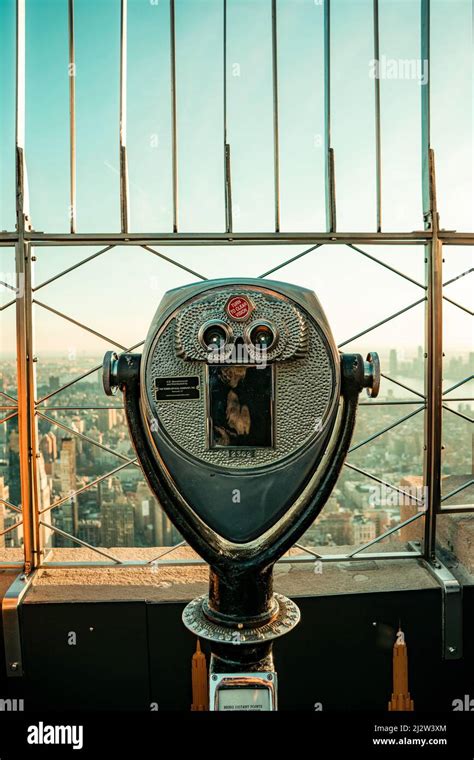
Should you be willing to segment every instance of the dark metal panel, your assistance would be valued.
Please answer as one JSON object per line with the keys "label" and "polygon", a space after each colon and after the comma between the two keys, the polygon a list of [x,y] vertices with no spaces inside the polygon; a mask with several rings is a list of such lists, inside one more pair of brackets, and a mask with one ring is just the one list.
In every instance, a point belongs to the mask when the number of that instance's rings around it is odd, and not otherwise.
{"label": "dark metal panel", "polygon": [[[466,648],[464,660],[443,661],[441,654],[441,591],[437,589],[325,596],[301,597],[296,600],[303,614],[299,627],[276,643],[274,653],[279,682],[279,709],[283,711],[314,711],[316,703],[321,703],[323,711],[376,710],[386,713],[392,686],[392,648],[399,622],[406,635],[410,673],[410,689],[417,711],[451,712],[453,700],[472,692],[472,669],[474,662],[474,588],[467,588],[465,595],[465,618],[464,629]],[[177,603],[147,605],[150,648],[150,676],[151,700],[157,702],[160,710],[189,710],[191,701],[191,660],[196,640],[182,628],[181,614],[185,604]],[[203,650],[207,652],[206,642],[201,642]],[[170,644],[174,655],[170,660]]]}
{"label": "dark metal panel", "polygon": [[[325,596],[300,597],[297,601],[302,613],[301,625],[275,645],[275,657],[279,680],[280,710],[314,710],[315,703],[322,702],[323,711],[375,709],[385,713],[390,695],[394,633],[400,622],[407,639],[410,674],[410,688],[417,711],[451,712],[453,700],[472,694],[472,675],[474,664],[474,587],[464,587],[464,659],[456,661],[443,661],[441,655],[441,589],[435,589]],[[0,660],[0,698],[11,696],[25,699],[25,709],[150,710],[153,702],[161,711],[174,710],[190,711],[191,702],[191,662],[197,640],[182,626],[181,615],[186,602],[152,603],[136,602],[78,603],[26,603],[21,608],[22,632],[26,667],[24,679],[4,679],[3,664]],[[76,648],[67,644],[67,633],[74,630],[79,634]],[[190,596],[199,589],[187,587]]]}
{"label": "dark metal panel", "polygon": [[[21,608],[21,618],[25,679],[25,701],[27,709],[80,710],[149,710],[148,648],[145,606],[143,602],[46,604],[26,603]],[[72,634],[76,635],[76,645],[67,642],[74,640]],[[157,639],[155,646],[161,645]]]}
{"label": "dark metal panel", "polygon": [[[176,710],[189,711],[192,703],[192,689],[191,670],[192,656],[196,647],[196,639],[182,624],[182,614],[186,603],[174,603],[156,604],[150,603],[146,605],[147,615],[148,636],[150,644],[149,652],[150,700],[158,705],[159,711],[166,710]],[[209,642],[201,641],[202,650],[206,652],[209,661]]]}
{"label": "dark metal panel", "polygon": [[281,710],[315,710],[316,703],[321,703],[323,711],[344,710],[379,710],[386,713],[392,685],[392,648],[399,622],[406,636],[410,673],[409,687],[417,710],[450,710],[453,694],[467,687],[466,679],[461,677],[459,668],[446,669],[441,657],[440,591],[431,589],[417,591],[364,594],[339,595],[297,599],[302,615],[301,624],[287,637],[282,638],[275,647],[275,659],[279,682],[279,705]]}

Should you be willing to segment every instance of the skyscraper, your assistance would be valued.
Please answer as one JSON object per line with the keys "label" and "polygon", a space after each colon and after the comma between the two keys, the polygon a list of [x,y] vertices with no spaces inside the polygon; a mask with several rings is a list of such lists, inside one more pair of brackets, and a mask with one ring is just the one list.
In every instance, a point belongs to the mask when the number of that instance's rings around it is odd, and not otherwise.
{"label": "skyscraper", "polygon": [[39,448],[42,454],[44,461],[45,470],[47,474],[52,475],[53,469],[53,465],[58,456],[56,435],[51,430],[44,435],[42,437],[39,444]]}
{"label": "skyscraper", "polygon": [[[61,497],[75,492],[77,488],[76,471],[76,440],[72,437],[66,437],[61,440],[60,458],[54,468],[54,474],[57,479]],[[69,507],[71,514],[71,529],[73,534],[77,536],[78,528],[78,510],[77,499],[71,497],[70,503],[62,505],[62,511],[65,515]]]}
{"label": "skyscraper", "polygon": [[6,421],[8,440],[8,471],[9,497],[9,501],[17,507],[21,504],[20,466],[19,451],[18,414]]}
{"label": "skyscraper", "polygon": [[392,349],[390,350],[389,359],[389,372],[391,376],[395,376],[397,375],[398,367],[398,362],[397,353],[396,349]]}
{"label": "skyscraper", "polygon": [[81,519],[79,522],[79,532],[78,536],[80,539],[93,546],[100,546],[101,540],[101,521],[97,519]]}
{"label": "skyscraper", "polygon": [[113,503],[103,503],[101,511],[101,544],[107,547],[120,546],[133,546],[135,542],[134,521],[134,510],[132,505],[123,497]]}

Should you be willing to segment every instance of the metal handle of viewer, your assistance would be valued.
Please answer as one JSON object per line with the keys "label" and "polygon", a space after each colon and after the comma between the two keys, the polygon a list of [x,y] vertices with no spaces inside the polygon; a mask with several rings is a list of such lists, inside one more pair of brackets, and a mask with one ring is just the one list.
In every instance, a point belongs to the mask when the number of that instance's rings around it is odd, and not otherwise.
{"label": "metal handle of viewer", "polygon": [[378,396],[380,388],[380,362],[378,354],[375,352],[369,352],[364,363],[364,386],[367,390],[367,395],[372,398],[376,398]]}

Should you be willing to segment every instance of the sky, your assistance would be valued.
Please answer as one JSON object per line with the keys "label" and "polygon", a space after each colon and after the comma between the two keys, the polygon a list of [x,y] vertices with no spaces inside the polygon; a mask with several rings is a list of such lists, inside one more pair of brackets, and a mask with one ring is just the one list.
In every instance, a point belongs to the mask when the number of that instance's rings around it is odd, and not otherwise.
{"label": "sky", "polygon": [[[179,230],[197,232],[224,230],[222,0],[176,0],[176,48],[178,143]],[[278,52],[282,231],[321,231],[325,230],[323,156],[323,6],[316,0],[278,0]],[[271,0],[228,0],[227,81],[234,224],[235,231],[273,231],[273,185]],[[119,0],[76,0],[77,219],[79,232],[119,232],[118,133],[119,85]],[[128,140],[131,232],[170,232],[172,222],[169,0],[128,0]],[[51,232],[68,231],[69,191],[67,0],[27,0],[26,154],[33,228]],[[332,143],[335,151],[338,230],[375,230],[374,80],[370,75],[373,52],[372,0],[332,0]],[[444,229],[473,230],[473,132],[472,3],[468,0],[432,0],[432,143],[436,156],[438,203]],[[421,86],[417,78],[404,78],[398,61],[420,61],[420,10],[418,0],[380,0],[380,55],[396,76],[381,78],[383,230],[390,231],[422,229],[420,137]],[[37,299],[126,345],[142,340],[163,292],[195,278],[137,247],[118,247],[38,292]],[[421,297],[422,290],[344,246],[327,246],[278,271],[277,278],[314,288],[324,306],[338,343]],[[14,0],[0,0],[0,229],[14,230]],[[208,277],[258,276],[304,247],[271,246],[255,248],[159,248],[161,252]],[[35,306],[37,355],[101,353],[112,345]],[[392,347],[408,353],[423,343],[423,306],[417,308],[346,346],[358,351]],[[424,276],[423,247],[369,246],[364,249],[422,283]],[[98,248],[38,248],[35,278],[37,285]],[[472,351],[472,319],[465,313],[445,303],[445,351]],[[445,279],[451,278],[472,267],[473,249],[445,249]],[[14,349],[14,310],[9,308],[0,315],[0,334],[5,353]],[[473,274],[449,286],[450,297],[469,307]],[[0,271],[11,272],[14,251],[1,249]],[[4,290],[2,304],[12,296]]]}

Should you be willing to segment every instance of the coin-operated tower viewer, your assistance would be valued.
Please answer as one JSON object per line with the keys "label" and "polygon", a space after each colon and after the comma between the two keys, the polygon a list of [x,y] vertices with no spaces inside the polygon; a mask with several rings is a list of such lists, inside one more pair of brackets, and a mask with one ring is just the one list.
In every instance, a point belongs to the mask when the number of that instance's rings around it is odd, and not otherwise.
{"label": "coin-operated tower viewer", "polygon": [[377,395],[379,384],[378,355],[340,354],[321,306],[313,291],[274,281],[257,279],[225,279],[193,284],[167,292],[157,309],[141,354],[108,352],[104,359],[104,389],[110,395],[122,390],[129,429],[142,469],[155,496],[184,538],[210,565],[210,593],[191,602],[182,615],[187,628],[211,643],[210,710],[275,710],[277,702],[276,675],[273,664],[272,641],[297,625],[300,615],[297,606],[285,596],[273,593],[272,575],[274,562],[286,552],[315,520],[335,485],[352,437],[359,393],[365,387],[371,396]]}

